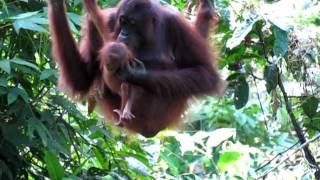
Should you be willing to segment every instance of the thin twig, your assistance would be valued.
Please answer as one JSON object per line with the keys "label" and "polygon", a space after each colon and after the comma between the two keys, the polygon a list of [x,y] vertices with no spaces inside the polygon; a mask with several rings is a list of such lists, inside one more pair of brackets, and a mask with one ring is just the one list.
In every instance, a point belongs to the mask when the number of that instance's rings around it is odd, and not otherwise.
{"label": "thin twig", "polygon": [[257,90],[257,92],[256,92],[260,107],[263,115],[264,121],[265,126],[268,131],[268,126],[266,117],[262,104],[259,92],[258,91],[258,87],[256,81],[256,79],[263,80],[262,78],[259,78],[256,76],[251,72],[250,74],[253,78],[255,86]]}
{"label": "thin twig", "polygon": [[34,99],[34,102],[33,100],[32,105],[34,105],[38,103],[46,94],[50,89],[51,88],[47,88],[47,89],[44,93],[43,91],[45,90],[46,86],[43,86],[40,90],[39,92]]}
{"label": "thin twig", "polygon": [[249,72],[249,75],[253,77],[254,79],[263,80],[265,79],[259,77],[254,74],[252,73],[254,72]]}
{"label": "thin twig", "polygon": [[257,172],[269,165],[270,163],[276,159],[279,159],[276,157],[280,157],[287,152],[293,148],[298,144],[300,143],[298,142],[297,142],[285,150],[281,152],[276,155],[270,160],[255,170],[255,172]]}
{"label": "thin twig", "polygon": [[[68,135],[70,139],[70,141],[74,149],[75,153],[77,157],[78,163],[81,164],[81,158],[76,145],[74,141],[75,141],[68,127],[66,126],[65,126],[67,130]],[[69,125],[70,123],[69,117],[68,119],[69,123],[68,121]],[[75,133],[74,136],[76,136]]]}
{"label": "thin twig", "polygon": [[285,158],[281,161],[274,167],[267,171],[262,175],[255,179],[260,179],[265,178],[268,174],[276,169],[283,163],[286,161],[293,155],[302,149],[304,149],[306,147],[312,142],[320,138],[320,133],[319,133],[311,139],[300,145],[296,150],[291,153]]}
{"label": "thin twig", "polygon": [[6,24],[2,26],[0,26],[0,30],[1,29],[11,26],[11,24],[7,23],[9,24]]}

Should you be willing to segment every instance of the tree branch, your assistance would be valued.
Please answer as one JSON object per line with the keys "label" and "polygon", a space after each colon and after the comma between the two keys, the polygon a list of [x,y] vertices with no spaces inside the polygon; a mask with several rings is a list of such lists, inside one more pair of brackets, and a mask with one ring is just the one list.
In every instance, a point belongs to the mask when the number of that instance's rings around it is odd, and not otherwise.
{"label": "tree branch", "polygon": [[[319,133],[311,139],[307,141],[302,144],[294,151],[288,155],[287,156],[286,158],[281,161],[274,167],[267,171],[262,175],[257,178],[257,179],[261,179],[265,178],[268,174],[277,168],[283,163],[287,160],[293,155],[302,149],[305,151],[305,148],[308,147],[309,144],[314,141],[320,138],[320,133]],[[316,173],[320,171],[318,170],[320,169],[316,170]],[[318,179],[317,176],[316,179]]]}
{"label": "tree branch", "polygon": [[[301,144],[303,144],[306,142],[306,138],[304,137],[303,132],[297,121],[296,117],[295,117],[293,112],[291,103],[290,102],[287,94],[284,87],[283,82],[279,73],[279,68],[277,68],[278,70],[278,84],[281,91],[282,92],[286,107],[286,109],[289,115],[291,121],[293,125],[295,131]],[[320,180],[320,170],[310,150],[307,145],[306,143],[306,145],[302,147],[305,155],[306,160],[308,161],[309,165],[312,169],[315,168],[316,170],[315,174],[314,174],[316,179],[319,180]]]}

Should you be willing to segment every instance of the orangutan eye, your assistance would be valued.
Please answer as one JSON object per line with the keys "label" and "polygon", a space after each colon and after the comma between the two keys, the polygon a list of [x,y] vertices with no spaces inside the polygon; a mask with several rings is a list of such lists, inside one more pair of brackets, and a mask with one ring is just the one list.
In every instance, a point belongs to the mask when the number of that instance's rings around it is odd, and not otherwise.
{"label": "orangutan eye", "polygon": [[120,19],[120,23],[121,25],[125,25],[127,22],[126,18],[123,16],[121,16]]}
{"label": "orangutan eye", "polygon": [[133,19],[132,18],[129,22],[131,26],[135,26],[136,25],[136,21]]}

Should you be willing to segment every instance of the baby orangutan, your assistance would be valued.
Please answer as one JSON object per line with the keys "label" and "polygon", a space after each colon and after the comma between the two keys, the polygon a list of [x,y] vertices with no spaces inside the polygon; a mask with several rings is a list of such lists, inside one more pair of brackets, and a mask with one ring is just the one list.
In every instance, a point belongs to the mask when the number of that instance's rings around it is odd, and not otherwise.
{"label": "baby orangutan", "polygon": [[111,42],[103,46],[100,52],[100,68],[103,73],[103,79],[112,92],[120,94],[121,100],[121,108],[112,110],[119,115],[119,119],[116,123],[116,125],[123,126],[128,121],[135,117],[131,112],[132,106],[133,104],[141,94],[143,90],[139,87],[125,82],[120,77],[116,76],[116,73],[122,70],[127,67],[132,62],[131,66],[135,68],[139,66],[144,68],[143,63],[137,59],[133,57],[131,53],[123,43]]}

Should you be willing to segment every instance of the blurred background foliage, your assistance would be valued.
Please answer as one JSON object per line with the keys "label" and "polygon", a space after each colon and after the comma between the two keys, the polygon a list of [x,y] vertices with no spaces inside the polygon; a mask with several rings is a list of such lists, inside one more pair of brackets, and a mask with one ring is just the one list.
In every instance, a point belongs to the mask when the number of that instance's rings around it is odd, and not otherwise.
{"label": "blurred background foliage", "polygon": [[[98,112],[87,115],[87,102],[73,102],[56,88],[58,74],[57,67],[51,57],[50,35],[48,31],[47,4],[42,0],[0,0],[0,179],[120,179],[252,179],[262,176],[272,179],[314,179],[315,170],[302,151],[291,154],[303,142],[303,138],[309,139],[320,133],[320,112],[318,107],[320,90],[320,54],[320,2],[312,0],[298,0],[264,1],[254,0],[244,1],[216,0],[216,11],[220,18],[219,24],[212,36],[211,40],[221,50],[219,67],[229,86],[224,96],[220,98],[207,97],[191,101],[189,110],[185,113],[184,122],[178,130],[166,130],[153,138],[147,139],[137,135],[128,134],[103,121]],[[82,6],[81,0],[67,0],[67,7],[69,23],[76,38],[80,38]],[[183,0],[162,0],[162,4],[169,4],[186,14],[192,19],[196,9],[191,7],[187,13],[185,8],[189,1]],[[320,141],[314,141],[307,148],[316,162],[320,163]],[[105,8],[117,4],[117,0],[102,0],[98,3]],[[290,154],[289,159],[279,165]],[[276,168],[266,174],[272,168]]]}

